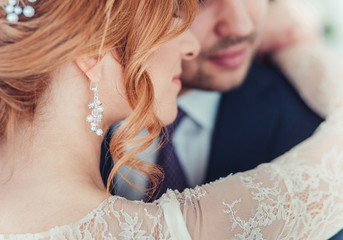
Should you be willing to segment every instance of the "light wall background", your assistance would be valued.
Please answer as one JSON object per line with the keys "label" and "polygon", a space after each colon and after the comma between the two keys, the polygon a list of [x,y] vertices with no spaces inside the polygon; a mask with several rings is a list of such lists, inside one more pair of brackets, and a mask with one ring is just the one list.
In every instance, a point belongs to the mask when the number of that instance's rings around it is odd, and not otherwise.
{"label": "light wall background", "polygon": [[322,19],[322,32],[324,36],[326,44],[332,48],[342,54],[343,54],[343,0],[310,0],[314,5],[317,9]]}

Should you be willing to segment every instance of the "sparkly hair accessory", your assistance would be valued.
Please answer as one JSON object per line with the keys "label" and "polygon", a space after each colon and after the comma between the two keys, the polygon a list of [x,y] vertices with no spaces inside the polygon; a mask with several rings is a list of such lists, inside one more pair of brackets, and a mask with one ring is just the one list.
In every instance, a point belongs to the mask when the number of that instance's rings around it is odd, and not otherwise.
{"label": "sparkly hair accessory", "polygon": [[[19,18],[19,15],[23,14],[25,16],[29,18],[33,16],[35,13],[35,9],[31,6],[25,4],[23,0],[8,0],[7,4],[1,6],[5,11],[7,14],[7,18],[6,16],[7,21],[12,22],[18,22]],[[28,2],[33,3],[37,1],[38,0],[28,0]]]}

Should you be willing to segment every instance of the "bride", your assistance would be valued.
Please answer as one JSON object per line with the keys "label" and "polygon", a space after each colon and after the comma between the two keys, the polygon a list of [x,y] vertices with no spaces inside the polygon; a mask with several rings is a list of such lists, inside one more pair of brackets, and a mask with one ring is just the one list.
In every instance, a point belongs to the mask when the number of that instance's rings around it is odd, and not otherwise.
{"label": "bride", "polygon": [[[113,122],[126,119],[111,142],[111,151],[116,161],[113,176],[122,164],[148,174],[156,185],[160,174],[159,170],[133,157],[148,146],[159,133],[162,126],[174,120],[176,113],[176,97],[180,89],[181,59],[192,59],[198,52],[198,43],[187,29],[195,14],[197,0],[122,0],[76,1],[42,0],[34,1],[0,0],[0,138],[0,239],[237,239],[325,239],[343,227],[343,111],[342,82],[331,77],[324,56],[329,58],[336,72],[339,62],[332,62],[335,56],[328,56],[319,50],[302,48],[281,53],[277,59],[287,72],[293,72],[292,79],[307,102],[327,119],[312,137],[272,163],[263,165],[251,171],[230,176],[204,186],[186,190],[182,193],[170,191],[154,203],[132,202],[116,196],[110,196],[102,181],[99,170],[101,136]],[[296,51],[309,51],[309,59],[294,57]],[[134,137],[145,127],[150,133],[138,140]],[[303,75],[304,71],[313,75]]]}

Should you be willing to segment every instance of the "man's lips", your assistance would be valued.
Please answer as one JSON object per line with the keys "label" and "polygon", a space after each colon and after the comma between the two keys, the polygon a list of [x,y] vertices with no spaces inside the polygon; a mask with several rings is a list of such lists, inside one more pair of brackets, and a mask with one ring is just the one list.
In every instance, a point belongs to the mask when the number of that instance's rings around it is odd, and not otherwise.
{"label": "man's lips", "polygon": [[240,47],[242,48],[236,50],[232,50],[230,49],[224,52],[209,57],[208,60],[213,64],[222,68],[224,68],[230,70],[236,69],[242,65],[246,58],[247,51],[247,47]]}

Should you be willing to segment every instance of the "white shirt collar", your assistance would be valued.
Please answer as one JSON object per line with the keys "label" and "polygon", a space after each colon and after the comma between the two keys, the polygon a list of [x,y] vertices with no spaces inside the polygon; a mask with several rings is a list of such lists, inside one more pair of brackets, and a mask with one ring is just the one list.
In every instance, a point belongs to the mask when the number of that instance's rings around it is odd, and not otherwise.
{"label": "white shirt collar", "polygon": [[182,95],[178,99],[178,105],[187,115],[189,117],[203,128],[210,129],[208,130],[213,130],[215,125],[216,117],[220,101],[221,95],[219,92],[212,91],[194,90],[190,90],[190,91]]}

